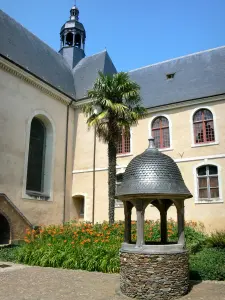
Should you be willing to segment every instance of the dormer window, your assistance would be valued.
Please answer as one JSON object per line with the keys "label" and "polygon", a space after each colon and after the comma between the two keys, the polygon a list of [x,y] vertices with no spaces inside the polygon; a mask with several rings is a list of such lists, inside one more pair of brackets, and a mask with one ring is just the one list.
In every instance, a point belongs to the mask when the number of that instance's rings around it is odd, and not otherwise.
{"label": "dormer window", "polygon": [[166,74],[167,80],[173,79],[175,75],[175,73],[168,73],[170,74]]}

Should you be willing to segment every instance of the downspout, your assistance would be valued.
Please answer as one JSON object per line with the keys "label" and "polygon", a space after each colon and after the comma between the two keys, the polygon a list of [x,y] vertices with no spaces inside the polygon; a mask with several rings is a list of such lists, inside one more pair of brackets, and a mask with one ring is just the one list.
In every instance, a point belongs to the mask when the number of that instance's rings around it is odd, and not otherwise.
{"label": "downspout", "polygon": [[68,134],[69,118],[69,111],[71,104],[72,106],[73,100],[71,100],[69,104],[67,105],[67,109],[66,126],[66,131],[65,148],[65,157],[64,174],[64,195],[63,212],[63,223],[65,223],[66,216],[66,195],[67,173],[67,159],[68,143]]}
{"label": "downspout", "polygon": [[95,218],[95,189],[96,185],[95,183],[96,167],[96,126],[94,126],[94,141],[93,158],[93,194],[92,211],[92,222],[94,226]]}

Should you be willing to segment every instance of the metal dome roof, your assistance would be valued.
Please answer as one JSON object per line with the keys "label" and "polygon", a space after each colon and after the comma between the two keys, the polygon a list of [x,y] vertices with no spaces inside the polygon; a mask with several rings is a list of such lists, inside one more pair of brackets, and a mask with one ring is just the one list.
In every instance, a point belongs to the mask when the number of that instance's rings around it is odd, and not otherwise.
{"label": "metal dome roof", "polygon": [[116,198],[120,199],[124,199],[128,198],[131,199],[131,195],[135,196],[152,197],[157,196],[160,198],[168,199],[173,197],[188,198],[192,197],[191,193],[187,188],[185,184],[180,171],[177,165],[172,158],[162,153],[155,147],[153,138],[149,138],[149,147],[141,154],[132,159],[128,165],[124,174],[122,183],[118,186],[117,191]]}

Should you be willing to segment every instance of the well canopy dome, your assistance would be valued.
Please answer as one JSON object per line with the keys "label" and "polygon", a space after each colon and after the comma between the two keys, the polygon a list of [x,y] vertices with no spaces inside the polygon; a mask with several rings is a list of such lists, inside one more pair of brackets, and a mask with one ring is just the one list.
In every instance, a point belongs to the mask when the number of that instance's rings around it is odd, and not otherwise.
{"label": "well canopy dome", "polygon": [[132,159],[128,165],[124,174],[122,182],[118,187],[117,190],[116,198],[123,200],[130,199],[132,195],[137,197],[138,195],[144,197],[151,196],[151,198],[155,196],[161,197],[166,197],[165,199],[173,198],[177,197],[182,198],[188,198],[192,197],[191,193],[187,188],[185,184],[180,171],[177,165],[172,158],[162,153],[155,147],[153,138],[149,138],[149,147],[141,154]]}

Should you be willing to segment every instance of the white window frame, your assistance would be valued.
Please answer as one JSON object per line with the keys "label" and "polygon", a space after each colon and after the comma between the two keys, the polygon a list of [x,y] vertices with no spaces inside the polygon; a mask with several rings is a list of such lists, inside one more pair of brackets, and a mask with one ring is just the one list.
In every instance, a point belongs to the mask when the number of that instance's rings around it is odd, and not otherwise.
{"label": "white window frame", "polygon": [[117,158],[125,157],[130,156],[134,155],[133,154],[133,131],[131,127],[130,130],[130,152],[122,154],[117,154]]}
{"label": "white window frame", "polygon": [[[46,112],[41,110],[37,110],[32,113],[27,122],[26,127],[26,136],[25,153],[24,168],[23,185],[22,194],[22,198],[30,200],[53,201],[53,172],[54,168],[55,146],[55,126],[53,120],[50,115]],[[45,157],[44,172],[44,176],[43,181],[44,189],[43,193],[35,193],[36,195],[32,195],[28,194],[26,189],[27,183],[27,175],[28,163],[29,153],[30,137],[31,123],[33,118],[37,118],[42,121],[46,129],[46,138]]]}
{"label": "white window frame", "polygon": [[[219,203],[223,203],[222,186],[223,188],[222,182],[223,184],[222,177],[222,170],[221,166],[213,161],[208,161],[210,160],[205,159],[204,163],[200,163],[196,165],[193,167],[194,185],[194,194],[195,204],[200,204]],[[219,193],[219,198],[202,199],[198,197],[199,190],[198,189],[198,182],[197,169],[200,167],[207,166],[209,165],[216,166],[218,171],[218,175]]]}
{"label": "white window frame", "polygon": [[[200,106],[194,109],[193,109],[190,115],[190,119],[191,133],[191,146],[192,148],[199,147],[209,146],[218,145],[219,143],[219,136],[217,128],[217,120],[215,112],[213,108],[212,107],[204,106]],[[201,109],[206,109],[210,111],[212,113],[213,117],[214,130],[215,140],[214,142],[202,143],[197,144],[195,143],[194,130],[194,125],[193,120],[194,114],[199,110],[203,110]]]}
{"label": "white window frame", "polygon": [[157,114],[151,117],[149,122],[149,126],[147,127],[149,127],[148,132],[149,130],[149,137],[152,136],[152,124],[155,119],[159,117],[163,117],[167,118],[167,119],[169,123],[169,133],[170,143],[170,147],[166,148],[157,149],[162,152],[171,151],[173,150],[173,146],[172,131],[172,122],[170,116],[166,114],[159,114],[161,113]]}

